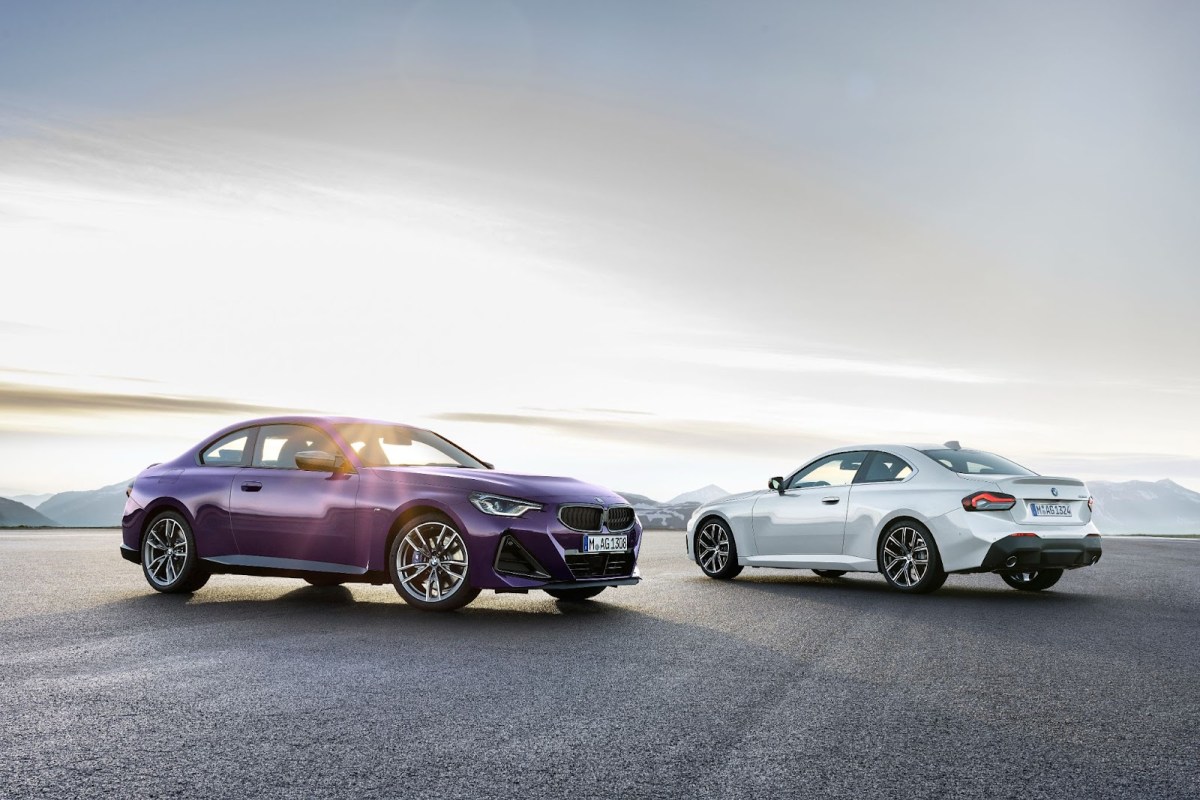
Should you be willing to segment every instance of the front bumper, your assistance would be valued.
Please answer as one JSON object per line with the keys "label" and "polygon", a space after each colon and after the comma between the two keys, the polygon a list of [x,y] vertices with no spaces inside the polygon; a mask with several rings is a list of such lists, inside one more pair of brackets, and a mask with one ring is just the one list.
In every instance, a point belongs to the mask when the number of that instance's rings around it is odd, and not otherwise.
{"label": "front bumper", "polygon": [[980,571],[1034,571],[1040,569],[1075,569],[1096,564],[1102,556],[1101,536],[1091,535],[1080,538],[1050,538],[1035,536],[1009,536],[993,543],[984,558]]}
{"label": "front bumper", "polygon": [[498,538],[492,564],[492,580],[475,578],[475,585],[500,591],[523,591],[535,588],[585,588],[591,586],[614,586],[633,585],[641,581],[636,562],[641,531],[630,531],[632,548],[627,551],[587,553],[565,546],[570,540],[570,534],[540,534],[510,529]]}

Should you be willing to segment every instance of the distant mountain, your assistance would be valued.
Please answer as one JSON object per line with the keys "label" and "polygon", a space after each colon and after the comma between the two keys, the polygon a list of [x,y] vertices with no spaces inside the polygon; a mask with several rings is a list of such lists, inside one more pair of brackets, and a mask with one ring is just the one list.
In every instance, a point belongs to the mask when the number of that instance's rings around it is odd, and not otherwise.
{"label": "distant mountain", "polygon": [[128,480],[95,490],[81,491],[71,491],[55,494],[40,505],[37,511],[55,520],[62,527],[99,527],[120,525],[126,499],[125,492]]}
{"label": "distant mountain", "polygon": [[1089,481],[1088,486],[1096,502],[1093,518],[1101,533],[1200,534],[1200,493],[1189,490],[1169,480],[1152,481],[1129,481],[1121,482]]}
{"label": "distant mountain", "polygon": [[[1200,534],[1200,493],[1189,490],[1169,480],[1116,482],[1090,481],[1088,486],[1096,500],[1095,521],[1101,533]],[[128,480],[95,490],[62,492],[49,497],[35,509],[14,499],[0,498],[0,527],[27,525],[31,526],[90,527],[119,526],[126,498],[124,492]],[[644,526],[649,529],[684,529],[696,507],[727,495],[725,489],[712,485],[676,496],[667,502],[658,502],[644,495],[627,492],[620,493],[636,510]]]}
{"label": "distant mountain", "polygon": [[730,493],[723,489],[715,485],[710,484],[702,488],[681,494],[668,501],[666,505],[680,505],[692,503],[700,505],[716,500],[729,495]]}
{"label": "distant mountain", "polygon": [[46,500],[54,495],[50,493],[42,494],[22,494],[9,496],[8,499],[14,500],[35,509]]}
{"label": "distant mountain", "polygon": [[56,526],[56,522],[38,511],[18,501],[6,498],[0,498],[0,527],[36,526]]}

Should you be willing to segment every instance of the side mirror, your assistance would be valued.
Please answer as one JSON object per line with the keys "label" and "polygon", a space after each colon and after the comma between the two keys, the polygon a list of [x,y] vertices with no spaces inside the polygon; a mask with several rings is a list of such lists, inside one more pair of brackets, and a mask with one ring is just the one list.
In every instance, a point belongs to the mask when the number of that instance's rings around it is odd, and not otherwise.
{"label": "side mirror", "polygon": [[783,495],[784,491],[784,479],[781,477],[773,477],[769,479],[768,485],[769,489],[776,491]]}
{"label": "side mirror", "polygon": [[315,450],[297,453],[295,459],[298,468],[305,471],[330,472],[338,472],[343,468],[344,458],[340,455],[334,455],[323,451]]}

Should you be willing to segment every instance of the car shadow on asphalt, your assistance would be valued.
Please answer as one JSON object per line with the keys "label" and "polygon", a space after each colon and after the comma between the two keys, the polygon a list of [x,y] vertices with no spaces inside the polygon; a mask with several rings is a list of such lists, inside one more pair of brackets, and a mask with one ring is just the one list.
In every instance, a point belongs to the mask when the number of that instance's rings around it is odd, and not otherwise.
{"label": "car shadow on asphalt", "polygon": [[[1096,600],[1092,595],[1051,590],[1036,592],[1015,590],[1001,583],[999,576],[992,576],[1000,585],[994,588],[956,584],[954,575],[940,589],[928,594],[909,594],[893,589],[873,573],[862,573],[861,576],[830,579],[817,576],[776,574],[770,573],[756,575],[744,573],[730,582],[730,586],[745,586],[756,591],[782,596],[802,596],[806,599],[821,599],[841,596],[882,597],[911,601],[922,601],[940,598],[966,600],[980,600],[1027,605],[1033,603],[1072,604]],[[696,581],[712,580],[701,576]]]}
{"label": "car shadow on asphalt", "polygon": [[490,626],[496,622],[529,623],[552,627],[577,625],[581,619],[588,619],[590,624],[641,617],[651,619],[650,615],[600,598],[582,602],[561,601],[532,592],[528,596],[512,595],[523,600],[519,604],[507,599],[498,601],[493,593],[485,592],[469,606],[452,612],[430,612],[410,606],[399,597],[391,598],[382,590],[377,596],[365,597],[346,586],[322,587],[303,586],[280,594],[268,593],[260,586],[210,585],[193,594],[162,594],[153,592],[121,599],[106,606],[124,615],[150,615],[158,619],[167,610],[181,621],[203,624],[236,619],[268,617],[299,621],[344,620],[352,614],[356,623],[367,625],[397,624],[409,627],[431,625],[456,627],[486,620]]}

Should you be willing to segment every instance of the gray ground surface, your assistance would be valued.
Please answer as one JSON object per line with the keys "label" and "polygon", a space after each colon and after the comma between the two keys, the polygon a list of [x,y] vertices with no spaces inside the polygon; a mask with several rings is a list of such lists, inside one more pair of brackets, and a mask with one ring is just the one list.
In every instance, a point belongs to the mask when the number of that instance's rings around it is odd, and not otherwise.
{"label": "gray ground surface", "polygon": [[483,595],[464,612],[438,616],[409,609],[390,588],[314,589],[296,580],[218,577],[192,598],[153,594],[136,567],[118,558],[116,533],[0,532],[0,796],[152,796],[705,797],[1197,797],[1200,793],[1200,542],[1108,540],[1101,565],[1066,575],[1055,591],[1031,595],[1010,590],[995,576],[956,577],[931,597],[897,596],[874,575],[834,583],[803,572],[749,570],[730,584],[705,579],[682,553],[682,534],[650,532],[642,561],[644,584],[605,592],[598,602],[570,608],[541,595]]}

